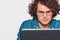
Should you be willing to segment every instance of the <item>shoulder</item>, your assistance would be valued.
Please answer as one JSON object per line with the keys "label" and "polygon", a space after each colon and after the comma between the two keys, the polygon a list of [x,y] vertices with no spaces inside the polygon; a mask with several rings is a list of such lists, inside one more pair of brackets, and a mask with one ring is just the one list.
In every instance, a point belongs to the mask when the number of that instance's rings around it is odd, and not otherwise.
{"label": "shoulder", "polygon": [[32,19],[30,20],[23,21],[20,27],[20,29],[25,28],[25,29],[28,28],[32,28],[35,20]]}
{"label": "shoulder", "polygon": [[55,20],[56,25],[60,26],[60,20]]}
{"label": "shoulder", "polygon": [[23,21],[21,25],[29,25],[33,22],[31,21],[34,21],[32,18],[31,20],[27,20]]}
{"label": "shoulder", "polygon": [[60,20],[53,19],[53,20],[56,24],[60,24]]}
{"label": "shoulder", "polygon": [[30,23],[34,20],[30,19],[32,20],[26,20],[21,23]]}
{"label": "shoulder", "polygon": [[53,19],[53,22],[56,28],[60,28],[60,20]]}

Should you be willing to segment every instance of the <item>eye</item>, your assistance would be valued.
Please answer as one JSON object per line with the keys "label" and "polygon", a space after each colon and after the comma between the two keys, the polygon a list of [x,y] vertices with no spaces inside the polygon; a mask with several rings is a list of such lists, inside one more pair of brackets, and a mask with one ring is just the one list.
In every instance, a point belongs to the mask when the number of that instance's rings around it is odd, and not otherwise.
{"label": "eye", "polygon": [[53,13],[50,11],[45,12],[48,14],[46,15],[51,15]]}
{"label": "eye", "polygon": [[47,13],[51,13],[51,11],[47,11]]}
{"label": "eye", "polygon": [[45,13],[42,11],[38,11],[38,13]]}

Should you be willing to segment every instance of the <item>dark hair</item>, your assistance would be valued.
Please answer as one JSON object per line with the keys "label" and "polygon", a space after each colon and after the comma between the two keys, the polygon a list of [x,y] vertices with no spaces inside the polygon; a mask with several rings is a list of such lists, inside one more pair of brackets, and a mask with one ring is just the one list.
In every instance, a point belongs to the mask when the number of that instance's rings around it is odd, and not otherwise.
{"label": "dark hair", "polygon": [[58,13],[59,15],[59,7],[58,0],[32,0],[34,1],[30,4],[29,5],[29,14],[34,18],[32,19],[36,19],[37,18],[36,14],[37,10],[37,5],[39,2],[44,5],[46,6],[54,12],[52,13],[54,13],[52,17],[54,18]]}

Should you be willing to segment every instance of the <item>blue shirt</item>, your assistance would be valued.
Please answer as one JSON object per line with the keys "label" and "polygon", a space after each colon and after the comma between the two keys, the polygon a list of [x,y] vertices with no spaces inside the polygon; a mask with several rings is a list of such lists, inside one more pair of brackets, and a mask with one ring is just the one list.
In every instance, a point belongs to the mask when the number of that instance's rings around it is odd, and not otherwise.
{"label": "blue shirt", "polygon": [[[20,30],[28,28],[26,29],[35,29],[33,28],[37,29],[40,28],[38,24],[38,20],[35,20],[31,19],[33,20],[28,20],[23,22],[21,25],[17,36],[18,36],[17,40],[20,40]],[[48,28],[52,29],[52,28],[56,29],[60,28],[60,20],[58,20],[52,19],[48,27]]]}

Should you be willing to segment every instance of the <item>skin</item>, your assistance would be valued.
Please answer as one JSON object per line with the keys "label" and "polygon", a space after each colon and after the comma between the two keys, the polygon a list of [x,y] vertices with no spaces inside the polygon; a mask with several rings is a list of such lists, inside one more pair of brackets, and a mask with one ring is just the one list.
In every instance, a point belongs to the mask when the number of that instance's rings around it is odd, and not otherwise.
{"label": "skin", "polygon": [[36,16],[37,14],[38,23],[41,29],[44,29],[42,28],[47,29],[49,25],[49,24],[52,19],[52,17],[53,13],[52,13],[51,9],[50,9],[46,6],[40,3],[38,3],[37,6],[37,11]]}

